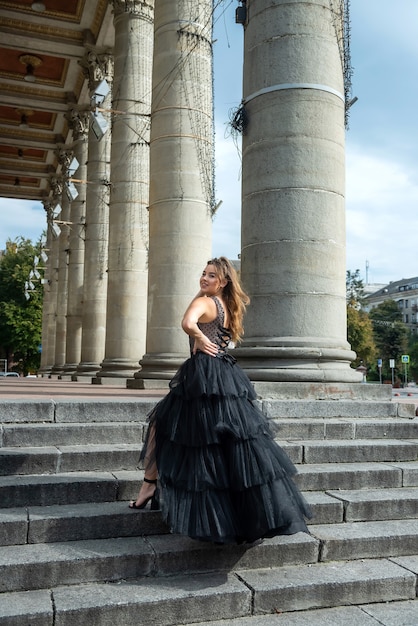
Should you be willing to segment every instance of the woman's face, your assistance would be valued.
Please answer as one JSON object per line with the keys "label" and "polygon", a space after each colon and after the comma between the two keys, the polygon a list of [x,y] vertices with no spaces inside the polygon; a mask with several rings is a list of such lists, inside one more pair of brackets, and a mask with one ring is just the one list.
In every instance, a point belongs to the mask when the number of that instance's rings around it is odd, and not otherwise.
{"label": "woman's face", "polygon": [[223,286],[222,282],[219,278],[214,265],[209,264],[205,268],[202,273],[200,280],[200,288],[203,294],[209,296],[218,294],[221,290]]}

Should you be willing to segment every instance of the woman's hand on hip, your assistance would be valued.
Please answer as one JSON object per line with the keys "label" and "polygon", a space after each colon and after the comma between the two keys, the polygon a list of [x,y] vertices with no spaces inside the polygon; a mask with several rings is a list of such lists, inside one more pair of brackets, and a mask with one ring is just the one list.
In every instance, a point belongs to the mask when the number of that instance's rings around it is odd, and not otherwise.
{"label": "woman's hand on hip", "polygon": [[209,338],[203,335],[202,337],[196,338],[195,337],[193,349],[193,354],[196,354],[197,351],[200,351],[211,356],[217,356],[219,348],[217,344],[210,341]]}

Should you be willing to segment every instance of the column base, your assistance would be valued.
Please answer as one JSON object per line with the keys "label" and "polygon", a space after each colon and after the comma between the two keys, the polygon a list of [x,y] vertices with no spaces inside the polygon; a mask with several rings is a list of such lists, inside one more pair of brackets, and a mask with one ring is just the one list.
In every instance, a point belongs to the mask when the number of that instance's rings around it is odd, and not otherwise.
{"label": "column base", "polygon": [[361,373],[350,367],[350,363],[354,361],[356,355],[353,351],[339,347],[320,347],[317,342],[311,340],[303,344],[303,340],[298,340],[301,346],[276,345],[264,346],[256,345],[252,347],[246,346],[234,349],[233,354],[237,359],[240,365],[252,381],[277,382],[303,382],[326,383],[360,383],[364,380]]}
{"label": "column base", "polygon": [[145,354],[140,363],[141,369],[135,373],[134,377],[135,381],[130,381],[129,388],[145,389],[160,388],[166,388],[168,384],[184,361],[187,359],[188,355],[177,353],[160,353],[158,354]]}
{"label": "column base", "polygon": [[100,378],[96,376],[91,378],[91,383],[97,385],[104,385],[116,387],[121,387],[126,388],[128,380],[132,380],[125,377],[110,377],[105,376]]}
{"label": "column base", "polygon": [[76,372],[78,365],[78,363],[66,363],[63,367],[61,371],[61,375],[58,377],[70,377]]}
{"label": "column base", "polygon": [[94,378],[100,369],[100,363],[98,362],[92,363],[94,362],[81,362],[78,366],[75,373],[71,376],[73,381],[81,380],[85,381],[86,379],[90,379]]}
{"label": "column base", "polygon": [[49,377],[51,373],[52,369],[52,366],[43,366],[37,372],[40,377]]}
{"label": "column base", "polygon": [[169,380],[159,379],[145,378],[143,379],[135,378],[133,379],[128,379],[126,385],[128,389],[158,390],[163,389],[169,391]]}
{"label": "column base", "polygon": [[104,359],[100,366],[99,371],[96,370],[96,374],[92,382],[95,384],[101,384],[99,379],[105,379],[102,384],[111,384],[111,379],[128,379],[133,377],[138,367],[138,361],[134,361],[126,359]]}
{"label": "column base", "polygon": [[94,379],[94,374],[90,373],[91,374],[86,374],[82,375],[77,372],[75,374],[71,375],[71,381],[73,382],[77,382],[92,383],[93,377]]}
{"label": "column base", "polygon": [[58,377],[64,373],[64,366],[62,365],[54,365],[50,373],[51,373],[51,376],[55,376]]}

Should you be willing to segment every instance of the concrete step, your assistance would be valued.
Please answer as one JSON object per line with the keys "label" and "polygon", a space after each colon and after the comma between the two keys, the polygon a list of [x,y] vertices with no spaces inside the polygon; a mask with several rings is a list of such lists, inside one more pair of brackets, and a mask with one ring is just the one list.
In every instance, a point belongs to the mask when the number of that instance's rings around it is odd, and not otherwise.
{"label": "concrete step", "polygon": [[[86,471],[108,471],[133,470],[138,467],[142,443],[140,441],[135,443],[94,444],[69,446],[9,447],[0,448],[0,476],[31,474],[53,474]],[[283,442],[282,447],[294,463],[301,463],[303,459],[303,446],[299,443]]]}
{"label": "concrete step", "polygon": [[[338,626],[372,626],[369,617],[393,603],[410,608],[415,603],[417,572],[411,560],[407,569],[403,565],[382,559],[336,563],[326,563],[298,566],[293,565],[264,569],[240,569],[240,562],[228,572],[222,572],[154,578],[149,577],[112,584],[100,583],[65,585],[41,591],[3,593],[0,604],[0,624],[18,626],[45,626],[53,623],[62,626],[78,626],[83,623],[104,626],[142,624],[149,626],[169,626],[194,623],[231,626],[235,623],[240,626],[272,626],[276,624],[315,624]],[[325,607],[340,607],[331,613],[331,621],[287,621],[297,619],[300,611],[309,611]],[[365,615],[367,621],[332,621],[344,605],[349,605],[349,616]],[[367,612],[352,606],[367,604]],[[282,622],[268,621],[281,618]],[[403,625],[415,623],[404,621]]]}
{"label": "concrete step", "polygon": [[[0,545],[12,545],[120,537],[167,533],[168,529],[162,521],[160,513],[147,510],[140,512],[130,511],[127,501],[115,501],[48,506],[30,506],[23,508],[12,508],[0,509]],[[339,524],[346,522],[360,522],[409,519],[418,520],[418,489],[401,488],[389,490],[367,490],[321,493],[323,492],[308,492],[304,494],[311,507],[313,516],[309,523],[312,527],[320,525]]]}
{"label": "concrete step", "polygon": [[137,493],[139,484],[142,479],[143,473],[136,471],[123,472],[78,472],[49,475],[29,475],[0,477],[0,500],[2,508],[18,508],[28,506],[44,506],[72,504],[84,502],[112,502],[118,500],[129,500]]}
{"label": "concrete step", "polygon": [[381,489],[349,490],[329,491],[327,494],[333,498],[340,499],[344,505],[344,522],[390,520],[414,518],[418,518],[418,488],[414,487],[404,487],[399,489]]}
{"label": "concrete step", "polygon": [[[134,470],[138,465],[142,444],[140,440],[135,443],[124,443],[22,447],[0,447],[0,476],[31,474],[54,474],[81,471]],[[418,441],[385,440],[387,441],[373,440],[334,441],[323,440],[319,441],[298,442],[279,441],[280,445],[295,464],[330,464],[404,462],[413,462],[418,460]]]}
{"label": "concrete step", "polygon": [[348,440],[357,439],[418,439],[418,419],[393,418],[377,419],[360,419],[339,418],[319,419],[290,419],[278,418],[270,420],[272,429],[278,439],[289,440],[300,440],[304,441],[325,439],[329,440],[344,439]]}
{"label": "concrete step", "polygon": [[[0,447],[25,447],[125,443],[137,443],[143,440],[145,421],[120,421],[116,422],[68,423],[63,422],[57,423],[4,424],[0,426]],[[418,439],[418,419],[356,419],[340,418],[338,419],[271,419],[270,424],[277,438],[284,441],[334,440],[375,439],[389,440],[398,439]]]}
{"label": "concrete step", "polygon": [[121,422],[143,422],[160,397],[155,398],[109,399],[96,398],[92,399],[73,398],[56,400],[49,399],[9,400],[0,399],[0,420],[1,424],[32,423],[85,423]]}
{"label": "concrete step", "polygon": [[[295,619],[300,612],[334,611],[330,620],[351,610],[344,625],[362,625],[358,612],[369,621],[384,624],[381,608],[389,602],[415,608],[418,567],[418,421],[409,409],[389,403],[327,402],[259,402],[270,415],[276,436],[299,470],[296,480],[312,506],[314,516],[309,527],[312,534],[280,537],[249,547],[225,547],[202,543],[169,534],[158,512],[134,512],[126,504],[136,493],[143,474],[136,469],[147,415],[155,401],[60,401],[38,405],[0,402],[0,415],[7,413],[0,430],[0,536],[0,626],[70,626],[90,623],[99,626],[145,623],[161,626],[219,620],[228,625],[245,618],[254,626],[269,618]],[[348,606],[366,603],[376,611],[364,612],[362,607]],[[273,415],[278,406],[285,412]],[[288,626],[299,622],[281,621]]]}
{"label": "concrete step", "polygon": [[81,423],[67,424],[63,423],[39,424],[5,424],[0,431],[0,449],[6,447],[66,446],[73,445],[132,443],[138,443],[143,440],[144,424],[140,422],[107,422],[103,423]]}
{"label": "concrete step", "polygon": [[385,559],[365,559],[312,565],[304,568],[292,566],[265,570],[251,570],[238,573],[241,579],[253,592],[253,608],[254,614],[276,613],[326,607],[390,601],[416,598],[416,590],[413,586],[417,578],[416,557],[411,557],[409,571],[401,565]]}
{"label": "concrete step", "polygon": [[[95,539],[162,534],[170,532],[162,521],[160,513],[148,510],[139,512],[130,510],[127,501],[121,502],[104,502],[18,508],[0,509],[0,545],[17,545]],[[343,502],[339,499],[320,493],[308,493],[307,497],[313,512],[313,520],[316,524],[341,523],[343,519]]]}
{"label": "concrete step", "polygon": [[142,444],[114,444],[88,445],[51,447],[0,448],[0,475],[6,476],[28,474],[53,474],[82,471],[134,470],[138,465]]}
{"label": "concrete step", "polygon": [[143,577],[160,577],[177,575],[186,572],[190,573],[227,572],[234,568],[265,568],[289,565],[316,563],[318,559],[319,542],[309,534],[299,533],[295,535],[272,538],[253,546],[217,546],[174,535],[159,535],[98,540],[90,540],[0,547],[0,593],[50,588],[59,585],[67,585],[98,581],[112,582]]}
{"label": "concrete step", "polygon": [[339,524],[317,525],[311,525],[309,529],[313,537],[317,538],[321,543],[320,561],[338,561],[346,559],[361,559],[387,557],[393,557],[418,554],[418,511],[417,518],[405,520],[391,520],[368,522],[358,522]]}
{"label": "concrete step", "polygon": [[303,465],[298,466],[298,472],[295,479],[302,491],[325,491],[335,489],[393,488],[398,487],[413,487],[418,486],[418,462],[365,463],[330,463]]}
{"label": "concrete step", "polygon": [[70,541],[124,537],[133,537],[169,533],[167,526],[163,523],[160,512],[147,509],[138,513],[128,508],[128,502],[123,502],[106,502],[38,507],[0,509],[0,545],[17,545],[61,542]]}
{"label": "concrete step", "polygon": [[413,419],[416,415],[415,404],[388,401],[368,400],[345,400],[341,399],[335,400],[308,401],[301,399],[286,400],[282,399],[266,399],[259,402],[264,413],[268,418],[302,418],[313,419],[336,418],[379,418],[404,418]]}
{"label": "concrete step", "polygon": [[357,607],[353,606],[343,606],[332,608],[298,611],[272,615],[259,615],[228,620],[227,624],[223,621],[198,622],[194,626],[320,626],[417,626],[418,600],[405,600],[403,601],[388,602],[373,604],[363,604]]}
{"label": "concrete step", "polygon": [[[85,502],[108,502],[128,500],[136,495],[143,473],[139,471],[121,470],[115,470],[106,472],[71,472],[47,475],[35,474],[0,476],[0,501],[2,509],[11,508],[73,504]],[[307,492],[324,492],[371,489],[390,489],[418,487],[418,462],[406,462],[402,463],[349,463],[343,464],[333,463],[297,465],[298,473],[294,478],[301,490]],[[338,502],[333,503],[339,510],[338,516],[342,515],[342,510]]]}
{"label": "concrete step", "polygon": [[[154,406],[162,397],[161,393],[152,397],[109,399],[96,398],[92,399],[71,398],[67,399],[50,399],[8,400],[0,399],[0,423],[6,424],[19,423],[72,423],[115,422],[124,421],[133,422],[144,421]],[[359,419],[368,418],[402,418],[413,419],[416,415],[414,403],[372,400],[332,400],[308,401],[304,399],[283,400],[279,399],[268,399],[256,401],[268,418],[310,419],[353,418]]]}
{"label": "concrete step", "polygon": [[303,462],[307,464],[324,463],[348,463],[381,462],[393,461],[397,462],[408,461],[416,461],[418,458],[418,441],[407,441],[387,439],[383,441],[362,439],[349,441],[343,440],[335,440],[309,441],[303,444]]}

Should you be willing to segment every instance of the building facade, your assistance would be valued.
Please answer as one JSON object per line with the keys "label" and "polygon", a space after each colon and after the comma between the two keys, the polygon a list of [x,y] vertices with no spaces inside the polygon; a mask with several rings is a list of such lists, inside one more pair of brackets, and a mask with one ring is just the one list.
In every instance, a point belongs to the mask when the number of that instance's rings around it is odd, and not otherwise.
{"label": "building facade", "polygon": [[[0,0],[0,196],[43,201],[47,227],[43,332],[41,374],[71,378],[92,377],[92,381],[145,386],[168,380],[188,353],[188,344],[179,326],[181,315],[196,291],[197,279],[211,253],[211,225],[214,212],[213,25],[215,3],[210,0],[62,0]],[[239,0],[236,28],[244,28],[242,124],[243,142],[242,231],[241,276],[252,301],[246,320],[246,336],[236,355],[253,380],[271,383],[349,384],[361,382],[361,376],[350,365],[356,357],[347,342],[345,296],[345,133],[350,77],[347,13],[348,3],[338,0],[293,0]]]}
{"label": "building facade", "polygon": [[372,309],[385,301],[390,299],[396,302],[402,314],[402,320],[412,333],[418,333],[418,277],[413,277],[407,279],[391,282],[366,297],[363,308],[368,312]]}

